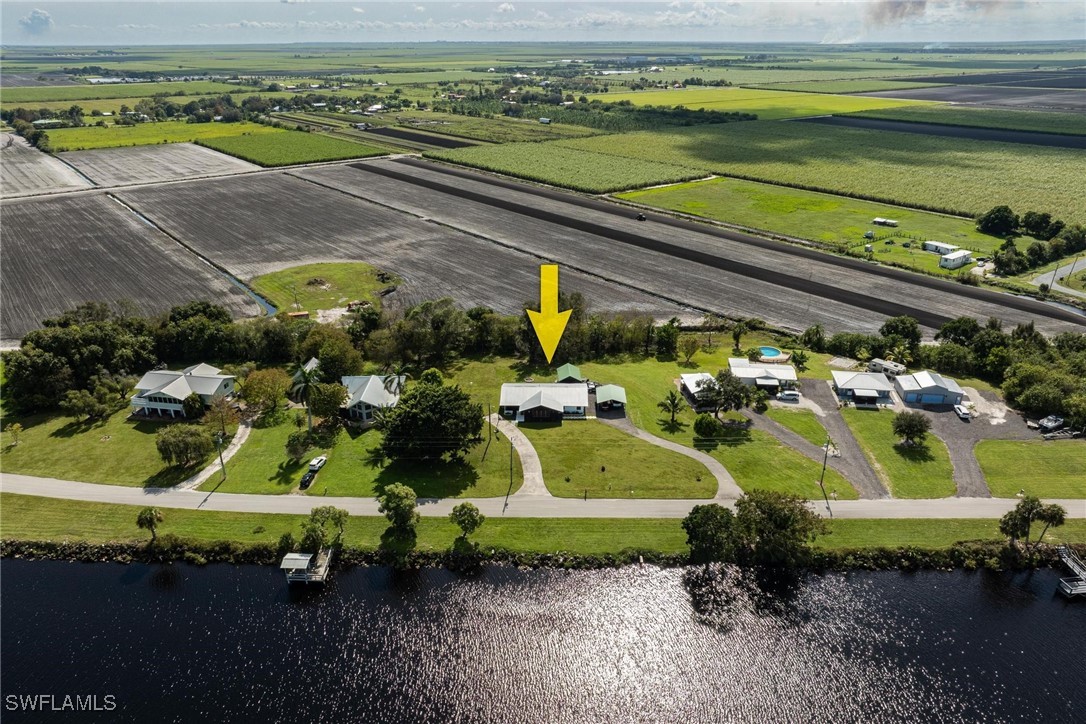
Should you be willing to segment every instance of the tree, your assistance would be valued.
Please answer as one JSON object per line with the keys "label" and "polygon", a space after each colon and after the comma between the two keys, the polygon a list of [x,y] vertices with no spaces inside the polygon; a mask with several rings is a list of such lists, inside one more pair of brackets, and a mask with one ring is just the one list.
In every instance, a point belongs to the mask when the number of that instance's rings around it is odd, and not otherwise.
{"label": "tree", "polygon": [[315,383],[309,391],[309,411],[321,419],[338,419],[341,408],[347,400],[348,394],[347,388],[338,383]]}
{"label": "tree", "polygon": [[676,414],[683,408],[684,402],[682,397],[672,388],[668,393],[664,400],[658,403],[658,407],[666,414],[670,414],[670,422],[674,425]]}
{"label": "tree", "polygon": [[419,380],[419,384],[442,385],[443,383],[443,377],[439,369],[433,368],[429,368],[420,375]]}
{"label": "tree", "polygon": [[[341,541],[349,515],[348,511],[331,506],[321,506],[312,509],[309,518],[302,524],[303,532],[301,548],[308,552],[316,553],[330,545]],[[330,541],[327,527],[330,524],[336,527],[336,537]]]}
{"label": "tree", "polygon": [[892,429],[895,435],[904,440],[905,444],[921,443],[932,425],[930,419],[921,413],[913,411],[902,411],[895,415],[892,422]]}
{"label": "tree", "polygon": [[880,329],[880,335],[885,338],[897,338],[906,344],[911,352],[919,348],[922,336],[918,321],[911,316],[903,315],[887,319]]}
{"label": "tree", "polygon": [[1042,543],[1045,534],[1050,527],[1060,527],[1065,523],[1067,511],[1060,504],[1046,504],[1038,511],[1034,517],[1035,520],[1044,523],[1044,527],[1038,537],[1035,545]]}
{"label": "tree", "polygon": [[980,324],[974,317],[964,316],[952,320],[943,324],[936,333],[935,338],[938,341],[955,343],[964,346],[970,345],[975,337],[981,332]]}
{"label": "tree", "polygon": [[729,370],[721,370],[716,376],[699,387],[697,392],[699,399],[713,406],[714,414],[718,419],[721,410],[739,410],[750,401],[750,390]]}
{"label": "tree", "polygon": [[821,352],[825,350],[826,342],[825,330],[821,324],[816,324],[803,332],[800,338],[800,342],[806,347],[816,352]]}
{"label": "tree", "polygon": [[473,503],[465,502],[454,507],[449,516],[450,521],[459,527],[462,532],[462,537],[466,539],[470,535],[476,531],[485,521],[485,517]]}
{"label": "tree", "polygon": [[167,464],[185,466],[189,466],[205,459],[214,448],[214,442],[208,431],[204,428],[186,424],[173,424],[160,429],[156,434],[156,447],[161,457]]}
{"label": "tree", "polygon": [[299,362],[293,370],[291,394],[296,396],[305,406],[307,412],[308,430],[312,432],[312,409],[309,403],[310,394],[321,378],[321,368],[319,364],[309,368],[304,362]]}
{"label": "tree", "polygon": [[702,322],[702,327],[706,334],[706,347],[712,348],[712,332],[719,329],[722,323],[720,316],[712,312],[707,312],[704,316]]}
{"label": "tree", "polygon": [[806,370],[810,358],[807,352],[800,350],[795,350],[791,352],[791,362],[801,371]]}
{"label": "tree", "polygon": [[382,494],[377,498],[380,504],[379,511],[387,517],[393,529],[401,533],[413,530],[420,517],[416,509],[417,499],[415,491],[408,486],[398,483],[394,483],[387,486]]}
{"label": "tree", "polygon": [[106,405],[102,404],[88,390],[68,390],[60,404],[60,408],[69,416],[78,420],[84,418],[91,419],[103,416],[107,413],[108,409]]}
{"label": "tree", "polygon": [[999,527],[1000,532],[1008,537],[1013,543],[1021,539],[1028,543],[1032,523],[1044,507],[1039,498],[1031,495],[1026,495],[1019,500],[1014,509],[1005,514],[1000,520]]}
{"label": "tree", "polygon": [[470,396],[457,386],[427,385],[420,384],[407,391],[400,399],[397,405],[385,412],[379,426],[384,434],[380,449],[389,459],[439,459],[447,454],[456,455],[466,453],[479,441],[483,422],[483,411],[481,405],[472,402]]}
{"label": "tree", "polygon": [[151,531],[151,544],[155,542],[157,535],[157,527],[159,523],[163,522],[164,516],[157,508],[151,507],[145,507],[138,513],[136,522],[139,529]]}
{"label": "tree", "polygon": [[735,506],[735,524],[738,534],[736,550],[738,563],[776,568],[793,568],[804,565],[808,561],[810,552],[809,543],[814,541],[818,535],[827,531],[827,527],[823,519],[808,508],[805,500],[797,496],[766,490],[752,490],[738,499]]}
{"label": "tree", "polygon": [[743,335],[750,330],[748,323],[740,321],[735,324],[731,330],[731,334],[735,351],[741,351],[741,340]]}
{"label": "tree", "polygon": [[320,360],[319,371],[319,380],[334,381],[346,376],[359,374],[363,368],[363,358],[354,345],[350,336],[345,330],[329,325],[315,325],[309,331],[305,339],[299,346],[299,351],[303,359],[316,358]]}
{"label": "tree", "polygon": [[698,351],[700,344],[697,338],[692,335],[688,335],[681,338],[679,342],[678,347],[684,358],[684,363],[690,363],[692,356]]}
{"label": "tree", "polygon": [[239,416],[233,402],[222,394],[213,397],[202,419],[203,424],[210,429],[225,437],[227,433],[227,427],[237,424],[239,420]]}
{"label": "tree", "polygon": [[752,407],[755,411],[760,413],[765,412],[768,408],[769,395],[767,391],[760,389],[754,392],[751,396],[751,401]]}
{"label": "tree", "polygon": [[703,413],[698,415],[694,424],[694,430],[696,437],[704,439],[712,439],[720,436],[721,428],[720,420],[711,415]]}
{"label": "tree", "polygon": [[687,534],[687,540],[690,551],[690,560],[694,563],[707,563],[717,561],[734,561],[736,543],[734,526],[735,522],[732,511],[718,504],[712,503],[695,506],[682,522],[682,526]]}
{"label": "tree", "polygon": [[252,373],[245,380],[243,390],[246,400],[259,411],[268,412],[275,410],[281,406],[291,385],[291,377],[278,368],[259,370]]}
{"label": "tree", "polygon": [[977,219],[977,229],[983,233],[998,236],[1005,236],[1013,232],[1019,226],[1019,219],[1007,205],[1001,205],[993,208]]}
{"label": "tree", "polygon": [[285,446],[285,450],[289,459],[294,460],[300,460],[312,446],[312,433],[306,430],[299,429],[289,434]]}
{"label": "tree", "polygon": [[11,436],[12,440],[11,446],[19,445],[19,438],[24,429],[20,423],[9,423],[4,429],[5,433]]}
{"label": "tree", "polygon": [[658,355],[665,357],[673,356],[676,352],[680,331],[677,319],[671,319],[666,324],[656,327],[655,332],[656,351]]}
{"label": "tree", "polygon": [[203,416],[204,412],[204,405],[202,399],[197,393],[193,392],[182,400],[182,410],[185,417],[189,419],[197,419]]}
{"label": "tree", "polygon": [[18,411],[29,412],[54,408],[74,383],[74,374],[65,357],[27,344],[24,337],[24,345],[21,349],[4,353],[3,360],[5,377],[3,391],[5,399]]}

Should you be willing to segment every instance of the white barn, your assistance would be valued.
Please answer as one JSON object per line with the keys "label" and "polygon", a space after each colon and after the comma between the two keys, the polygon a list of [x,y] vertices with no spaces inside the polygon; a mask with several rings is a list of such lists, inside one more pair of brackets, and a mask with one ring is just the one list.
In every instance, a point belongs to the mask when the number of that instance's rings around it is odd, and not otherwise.
{"label": "white barn", "polygon": [[905,403],[912,404],[955,405],[960,404],[965,392],[955,380],[930,371],[923,371],[914,374],[898,376],[894,383],[899,395]]}
{"label": "white barn", "polygon": [[349,418],[367,427],[375,422],[374,414],[378,409],[396,406],[406,378],[402,376],[397,377],[374,375],[365,376],[342,376],[341,382],[348,392],[348,398],[344,406]]}
{"label": "white barn", "polygon": [[146,373],[135,385],[135,393],[131,398],[131,403],[137,413],[149,415],[153,412],[161,416],[184,417],[183,401],[193,394],[197,394],[206,406],[216,397],[232,397],[235,392],[235,376],[221,374],[221,369],[202,363],[178,371],[154,370]]}

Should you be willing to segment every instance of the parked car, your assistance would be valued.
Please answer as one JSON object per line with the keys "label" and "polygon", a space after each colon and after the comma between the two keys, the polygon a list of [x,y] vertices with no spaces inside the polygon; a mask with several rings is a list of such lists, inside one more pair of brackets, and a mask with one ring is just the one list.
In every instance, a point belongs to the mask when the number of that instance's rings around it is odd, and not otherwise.
{"label": "parked car", "polygon": [[315,471],[310,470],[305,473],[301,479],[300,486],[299,486],[301,490],[305,490],[310,486],[316,475]]}
{"label": "parked car", "polygon": [[960,405],[954,405],[954,411],[957,416],[963,420],[967,421],[971,420],[972,414],[970,410],[966,406]]}
{"label": "parked car", "polygon": [[309,471],[314,473],[320,470],[324,466],[327,461],[327,457],[323,455],[315,458],[310,461],[309,467]]}
{"label": "parked car", "polygon": [[801,396],[798,390],[782,390],[776,394],[776,399],[780,401],[798,402]]}

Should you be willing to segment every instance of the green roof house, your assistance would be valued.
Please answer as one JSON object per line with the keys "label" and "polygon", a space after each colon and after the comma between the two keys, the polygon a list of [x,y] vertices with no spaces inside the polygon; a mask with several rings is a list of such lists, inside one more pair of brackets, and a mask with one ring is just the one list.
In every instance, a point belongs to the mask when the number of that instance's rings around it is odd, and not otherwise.
{"label": "green roof house", "polygon": [[580,383],[586,380],[581,374],[579,368],[572,364],[566,363],[558,368],[557,383]]}

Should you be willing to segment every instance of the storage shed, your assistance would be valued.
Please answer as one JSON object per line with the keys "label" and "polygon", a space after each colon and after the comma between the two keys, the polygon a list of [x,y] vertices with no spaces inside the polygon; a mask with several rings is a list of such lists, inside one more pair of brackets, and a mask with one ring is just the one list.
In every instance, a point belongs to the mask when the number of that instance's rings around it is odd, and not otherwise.
{"label": "storage shed", "polygon": [[922,249],[926,251],[933,252],[943,255],[959,250],[960,247],[952,244],[931,240],[922,242]]}
{"label": "storage shed", "polygon": [[972,261],[971,251],[961,249],[941,256],[939,266],[946,269],[956,269],[970,264]]}
{"label": "storage shed", "polygon": [[898,376],[894,382],[896,389],[904,402],[910,404],[941,405],[955,405],[960,404],[965,393],[955,380],[930,371],[923,371],[914,374]]}
{"label": "storage shed", "polygon": [[626,392],[621,386],[610,384],[598,386],[596,392],[596,404],[604,409],[609,409],[613,407],[624,408],[626,401]]}
{"label": "storage shed", "polygon": [[581,383],[585,381],[578,367],[570,363],[567,363],[560,366],[557,371],[557,383]]}

